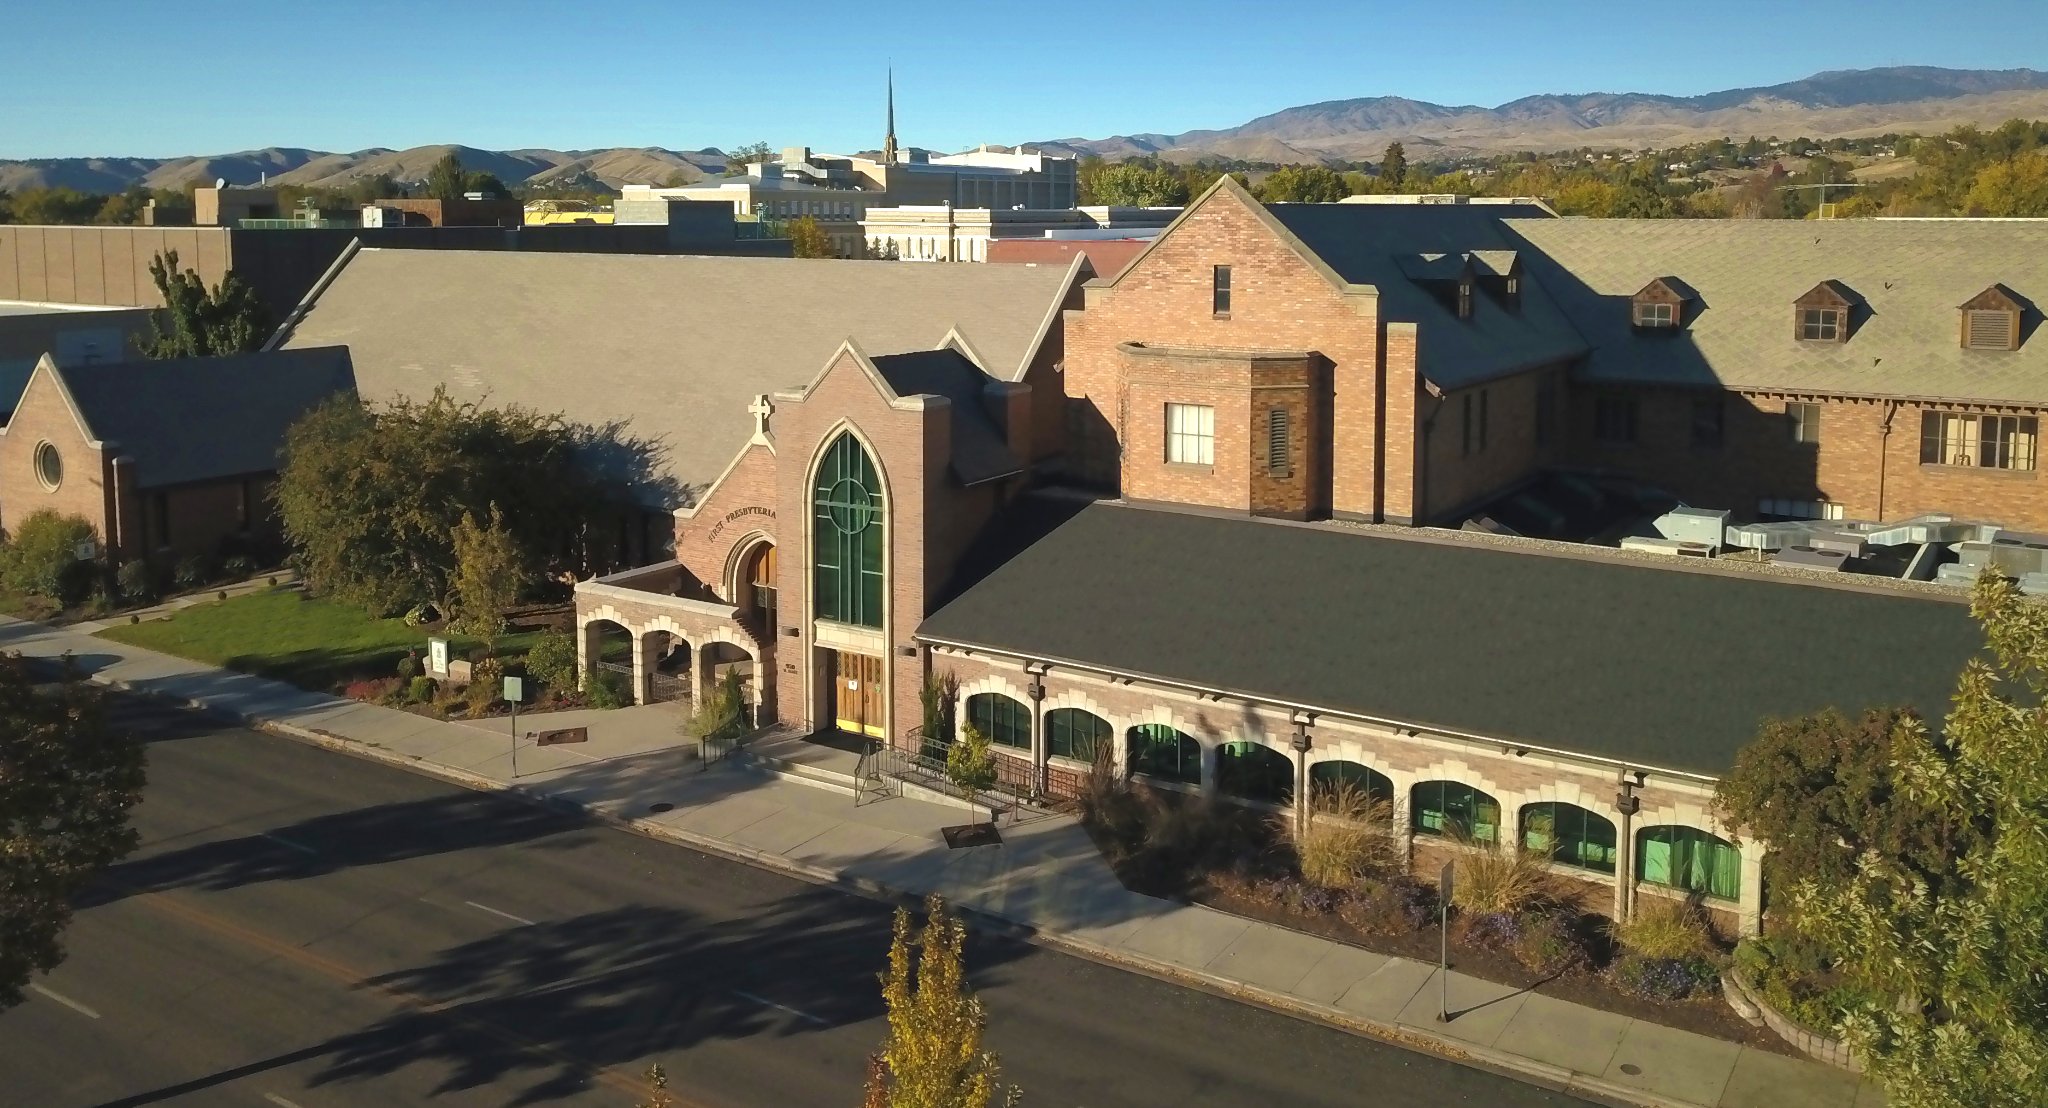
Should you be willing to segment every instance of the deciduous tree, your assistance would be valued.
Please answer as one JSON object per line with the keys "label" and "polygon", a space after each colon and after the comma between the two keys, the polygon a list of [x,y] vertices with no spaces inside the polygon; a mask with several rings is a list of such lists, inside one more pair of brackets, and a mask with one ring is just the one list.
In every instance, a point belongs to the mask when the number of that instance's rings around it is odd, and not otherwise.
{"label": "deciduous tree", "polygon": [[792,255],[798,258],[833,258],[835,254],[830,238],[814,216],[804,215],[788,224],[788,235],[791,241]]}
{"label": "deciduous tree", "polygon": [[1791,889],[1803,930],[1833,951],[1839,969],[1896,1003],[1851,1014],[1844,1028],[1896,1108],[1925,1108],[1964,1104],[1979,1108],[2020,1108],[2048,1102],[2048,916],[2048,671],[2048,608],[2021,595],[2013,581],[1988,573],[1978,581],[1971,609],[1984,626],[1992,657],[1967,663],[1941,737],[1894,730],[1889,773],[1914,808],[1950,827],[1975,828],[1939,879],[1923,874],[1920,860],[1880,838],[1866,846],[1846,880],[1815,877]]}
{"label": "deciduous tree", "polygon": [[[883,1096],[875,1096],[876,1074],[870,1075],[868,1103],[897,1108],[988,1108],[998,1093],[999,1064],[995,1055],[981,1048],[986,1019],[983,1005],[967,986],[964,962],[965,929],[937,895],[927,898],[925,925],[914,934],[909,911],[897,909],[887,969],[881,976],[889,1033],[881,1051]],[[913,947],[918,948],[913,976]]]}
{"label": "deciduous tree", "polygon": [[517,601],[522,584],[530,578],[525,555],[506,526],[497,503],[489,505],[488,523],[480,525],[474,514],[465,510],[452,535],[455,569],[450,600],[446,607],[456,614],[461,630],[492,643],[504,628],[507,613]]}
{"label": "deciduous tree", "polygon": [[18,1003],[33,972],[52,970],[65,957],[60,938],[70,919],[72,898],[90,878],[134,848],[138,838],[128,822],[131,809],[140,800],[145,778],[143,749],[134,738],[110,725],[102,691],[86,683],[72,670],[55,690],[38,690],[37,679],[20,655],[0,656],[0,1009]]}
{"label": "deciduous tree", "polygon": [[251,287],[232,271],[210,290],[196,271],[178,269],[179,256],[175,250],[165,250],[150,262],[150,273],[166,306],[152,318],[150,335],[138,342],[143,355],[154,360],[251,352],[259,348],[271,329],[269,315]]}
{"label": "deciduous tree", "polygon": [[973,725],[969,724],[962,728],[958,737],[947,749],[946,768],[948,776],[954,785],[962,790],[963,796],[971,799],[974,793],[992,787],[997,781],[997,770],[989,738]]}
{"label": "deciduous tree", "polygon": [[1104,167],[1095,174],[1093,180],[1093,202],[1106,205],[1143,207],[1182,205],[1190,199],[1187,183],[1176,174],[1164,168],[1149,166],[1139,163],[1124,163]]}
{"label": "deciduous tree", "polygon": [[1987,166],[1978,172],[1964,200],[1966,214],[2002,217],[2048,217],[2048,154],[2032,153]]}
{"label": "deciduous tree", "polygon": [[1265,202],[1291,202],[1326,203],[1338,201],[1351,193],[1341,175],[1326,167],[1289,165],[1276,170],[1261,182],[1257,194],[1259,199]]}

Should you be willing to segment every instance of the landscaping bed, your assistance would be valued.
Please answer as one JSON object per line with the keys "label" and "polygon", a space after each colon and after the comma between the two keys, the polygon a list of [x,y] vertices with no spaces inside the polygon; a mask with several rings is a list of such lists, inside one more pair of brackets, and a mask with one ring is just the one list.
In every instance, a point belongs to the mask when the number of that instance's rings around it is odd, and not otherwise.
{"label": "landscaping bed", "polygon": [[[1328,885],[1304,880],[1300,849],[1286,829],[1291,818],[1132,784],[1117,788],[1090,785],[1078,806],[1084,826],[1123,884],[1136,892],[1205,906],[1385,954],[1435,963],[1441,938],[1435,885],[1412,878],[1383,845],[1376,865],[1364,865]],[[1606,918],[1584,908],[1584,886],[1513,863],[1507,853],[1475,851],[1460,866],[1460,905],[1451,912],[1450,964],[1458,972],[1639,1019],[1793,1056],[1797,1053],[1773,1033],[1740,1020],[1723,998],[1717,975],[1726,962],[1725,948],[1692,916],[1654,906],[1635,932],[1658,956],[1630,950],[1617,941]],[[1467,886],[1480,895],[1506,895],[1507,912],[1465,908]],[[1488,893],[1504,882],[1527,881],[1520,893]],[[1320,854],[1311,854],[1311,870],[1327,862]]]}

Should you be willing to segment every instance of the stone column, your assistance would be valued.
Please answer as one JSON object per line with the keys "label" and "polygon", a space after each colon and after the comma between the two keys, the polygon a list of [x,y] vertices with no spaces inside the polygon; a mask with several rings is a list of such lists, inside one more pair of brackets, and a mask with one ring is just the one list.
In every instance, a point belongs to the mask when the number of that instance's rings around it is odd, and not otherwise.
{"label": "stone column", "polygon": [[631,634],[632,664],[632,700],[635,705],[642,705],[648,703],[649,675],[651,669],[647,655],[648,651],[647,646],[651,634],[634,631]]}
{"label": "stone column", "polygon": [[1201,753],[1201,774],[1200,789],[1203,796],[1214,797],[1217,793],[1217,783],[1216,779],[1219,760],[1220,744],[1202,743],[1198,742]]}
{"label": "stone column", "polygon": [[1762,866],[1765,848],[1761,842],[1752,837],[1741,845],[1741,879],[1739,917],[1739,932],[1744,938],[1761,934],[1762,891],[1763,885]]}
{"label": "stone column", "polygon": [[579,677],[587,679],[592,672],[593,659],[591,645],[593,622],[580,622],[577,627],[576,642]]}

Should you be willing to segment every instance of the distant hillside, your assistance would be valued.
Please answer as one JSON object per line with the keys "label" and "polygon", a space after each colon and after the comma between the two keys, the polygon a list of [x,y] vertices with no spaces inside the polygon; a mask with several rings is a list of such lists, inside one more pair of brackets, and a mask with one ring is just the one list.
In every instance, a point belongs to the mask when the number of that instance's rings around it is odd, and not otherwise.
{"label": "distant hillside", "polygon": [[403,184],[424,181],[433,164],[449,152],[455,153],[466,169],[491,172],[508,185],[560,183],[599,183],[612,189],[630,183],[658,185],[679,174],[690,180],[723,173],[727,157],[715,148],[680,152],[653,147],[566,151],[539,149],[495,151],[457,145],[431,145],[402,150],[374,148],[344,154],[292,148],[274,148],[223,155],[159,159],[129,158],[79,158],[0,161],[0,189],[12,191],[48,187],[66,187],[89,193],[114,193],[133,186],[173,188],[222,180],[245,186],[267,179],[269,183],[338,188],[360,178],[384,174]]}
{"label": "distant hillside", "polygon": [[2048,73],[2029,69],[1991,71],[1896,67],[1824,72],[1796,82],[1683,97],[1638,93],[1528,96],[1493,108],[1443,105],[1392,96],[1333,101],[1285,109],[1231,128],[1168,134],[1143,133],[1100,139],[1073,138],[1025,144],[1027,149],[1115,159],[1151,155],[1182,162],[1213,156],[1259,161],[1377,160],[1389,142],[1402,141],[1411,156],[1569,149],[1582,146],[1657,147],[1722,136],[1853,137],[1897,131],[1936,132],[1966,123],[1992,125],[2014,116],[2048,117]]}

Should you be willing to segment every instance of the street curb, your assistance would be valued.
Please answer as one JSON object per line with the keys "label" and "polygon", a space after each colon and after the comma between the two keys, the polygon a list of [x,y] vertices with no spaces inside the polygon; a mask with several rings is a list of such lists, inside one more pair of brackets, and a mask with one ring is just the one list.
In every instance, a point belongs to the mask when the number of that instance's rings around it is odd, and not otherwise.
{"label": "street curb", "polygon": [[[1528,1079],[1550,1090],[1647,1108],[1714,1108],[1699,1102],[1669,1098],[1402,1023],[1372,1019],[1197,970],[1023,924],[966,905],[953,905],[954,911],[977,920],[984,928],[1116,968],[1192,987],[1275,1012],[1402,1047]],[[529,788],[322,731],[230,710],[201,700],[140,688],[126,681],[94,675],[94,683],[227,718],[263,732],[432,777],[475,791],[508,793],[546,808],[582,815],[604,825],[888,903],[911,906],[922,903],[923,896],[870,879],[844,873]]]}

